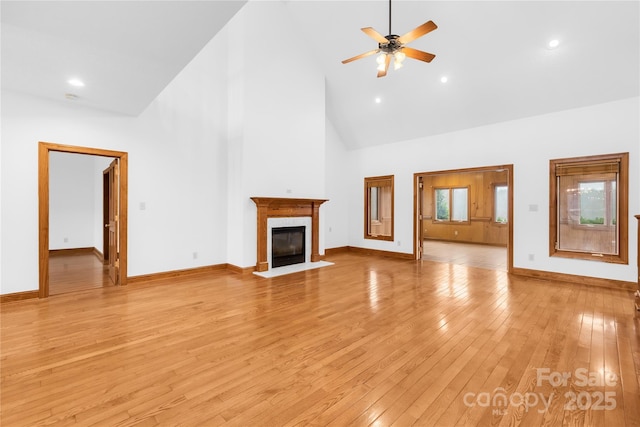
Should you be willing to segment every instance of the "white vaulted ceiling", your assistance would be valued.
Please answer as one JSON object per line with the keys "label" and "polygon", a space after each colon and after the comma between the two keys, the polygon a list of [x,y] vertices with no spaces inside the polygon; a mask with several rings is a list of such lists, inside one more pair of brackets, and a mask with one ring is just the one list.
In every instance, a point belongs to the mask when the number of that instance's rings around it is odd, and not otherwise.
{"label": "white vaulted ceiling", "polygon": [[[359,30],[370,25],[384,35],[388,33],[388,1],[280,1],[292,20],[293,36],[304,41],[312,59],[325,75],[327,115],[349,147],[354,148],[399,141],[637,96],[640,84],[640,2],[636,1],[392,1],[392,32],[401,35],[430,19],[440,28],[409,44],[414,48],[434,53],[437,57],[429,64],[407,59],[402,70],[390,70],[386,78],[376,78],[374,55],[345,65],[339,61],[378,47],[376,43]],[[72,91],[66,83],[72,72],[81,75],[87,85],[81,91],[86,106],[132,115],[139,114],[246,2],[242,1],[41,1],[2,1],[2,87],[65,102],[64,93]],[[286,55],[297,55],[286,51],[286,40],[274,44]],[[557,49],[549,49],[546,44],[552,39],[560,40]]]}
{"label": "white vaulted ceiling", "polygon": [[[3,0],[0,5],[2,25],[2,87],[65,102],[64,93],[76,93],[80,105],[131,115],[138,115],[217,33],[247,1],[7,1]],[[86,85],[80,89],[70,87],[66,81],[73,77],[81,78]]]}

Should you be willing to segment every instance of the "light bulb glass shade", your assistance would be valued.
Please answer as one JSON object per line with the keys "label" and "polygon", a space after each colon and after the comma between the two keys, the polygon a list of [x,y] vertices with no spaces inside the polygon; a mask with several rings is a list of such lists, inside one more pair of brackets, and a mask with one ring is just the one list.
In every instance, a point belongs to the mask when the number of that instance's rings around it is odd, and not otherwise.
{"label": "light bulb glass shade", "polygon": [[400,50],[394,53],[394,70],[398,70],[399,69],[403,66],[403,62],[406,57],[406,55]]}
{"label": "light bulb glass shade", "polygon": [[382,72],[385,71],[386,65],[385,67],[386,59],[386,53],[381,53],[376,59],[377,64],[378,62],[377,70]]}

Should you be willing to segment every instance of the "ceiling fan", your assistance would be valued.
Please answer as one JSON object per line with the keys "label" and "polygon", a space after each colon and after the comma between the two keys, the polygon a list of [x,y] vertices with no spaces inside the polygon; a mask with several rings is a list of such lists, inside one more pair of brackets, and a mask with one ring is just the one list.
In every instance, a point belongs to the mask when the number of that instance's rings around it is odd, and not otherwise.
{"label": "ceiling fan", "polygon": [[344,64],[381,52],[377,59],[378,66],[377,68],[378,72],[377,77],[382,77],[386,76],[392,56],[394,60],[394,69],[396,70],[402,67],[405,57],[408,57],[426,62],[430,62],[435,58],[434,54],[411,48],[406,46],[406,44],[436,29],[436,24],[431,21],[429,21],[401,36],[392,34],[391,29],[391,0],[389,0],[389,35],[383,36],[371,27],[367,27],[360,29],[366,34],[378,42],[378,48],[342,61],[343,65]]}

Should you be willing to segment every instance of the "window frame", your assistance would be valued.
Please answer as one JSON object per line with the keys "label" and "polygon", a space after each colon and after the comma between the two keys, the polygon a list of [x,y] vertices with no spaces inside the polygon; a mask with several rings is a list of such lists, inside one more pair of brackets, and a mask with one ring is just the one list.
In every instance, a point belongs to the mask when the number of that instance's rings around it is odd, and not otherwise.
{"label": "window frame", "polygon": [[[394,175],[385,175],[387,176],[364,177],[364,238],[368,239],[390,241],[394,241]],[[389,209],[390,215],[390,234],[373,234],[370,230],[370,225],[377,225],[382,224],[385,219],[382,214],[387,210],[383,208],[382,191],[376,191],[376,204],[377,218],[371,218],[371,188],[381,188],[383,187],[390,187],[390,205]]]}
{"label": "window frame", "polygon": [[[629,153],[623,153],[556,159],[550,160],[549,167],[549,192],[550,196],[549,215],[549,256],[556,257],[578,259],[620,264],[628,264],[628,205]],[[617,221],[616,225],[618,250],[618,254],[604,254],[587,251],[582,251],[559,249],[558,237],[559,227],[558,221],[559,213],[559,203],[557,179],[559,175],[555,172],[560,167],[574,167],[578,168],[593,165],[618,162],[618,173],[616,181]],[[592,229],[596,231],[609,225],[578,224],[577,227],[585,230]],[[593,182],[599,180],[591,178],[598,173],[593,172],[584,174],[583,182]]]}
{"label": "window frame", "polygon": [[[439,224],[470,224],[471,220],[470,213],[470,185],[465,186],[443,186],[433,187],[433,205],[432,222]],[[466,189],[466,201],[467,209],[466,211],[467,215],[465,220],[451,220],[454,207],[453,200],[453,189]],[[438,219],[437,211],[438,205],[438,199],[436,195],[438,190],[448,190],[449,215],[447,220]]]}
{"label": "window frame", "polygon": [[[493,201],[492,206],[492,224],[499,226],[504,226],[508,225],[509,221],[509,190],[508,183],[504,183],[500,182],[501,183],[492,183],[492,197]],[[497,209],[496,205],[497,201],[496,192],[497,188],[501,188],[501,186],[505,188],[507,193],[506,197],[507,203],[507,210],[506,221],[504,222],[497,221]]]}

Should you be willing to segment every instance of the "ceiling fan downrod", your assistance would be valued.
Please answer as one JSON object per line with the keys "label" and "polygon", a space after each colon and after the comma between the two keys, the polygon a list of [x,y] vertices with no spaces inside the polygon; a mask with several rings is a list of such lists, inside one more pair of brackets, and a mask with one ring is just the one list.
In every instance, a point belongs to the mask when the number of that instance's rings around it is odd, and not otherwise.
{"label": "ceiling fan downrod", "polygon": [[388,34],[390,35],[392,34],[391,29],[391,13],[392,9],[391,4],[391,0],[389,0],[389,30]]}

